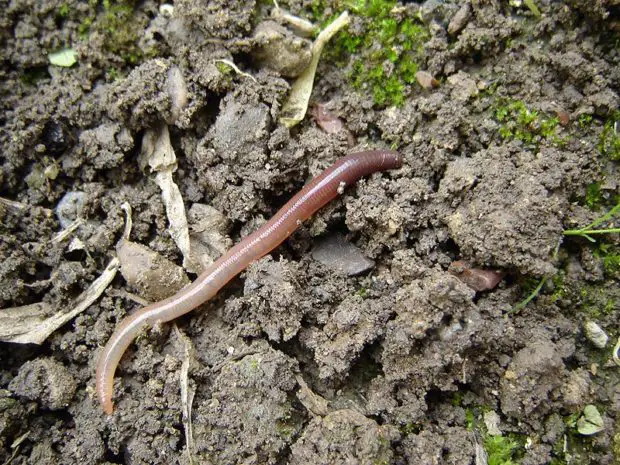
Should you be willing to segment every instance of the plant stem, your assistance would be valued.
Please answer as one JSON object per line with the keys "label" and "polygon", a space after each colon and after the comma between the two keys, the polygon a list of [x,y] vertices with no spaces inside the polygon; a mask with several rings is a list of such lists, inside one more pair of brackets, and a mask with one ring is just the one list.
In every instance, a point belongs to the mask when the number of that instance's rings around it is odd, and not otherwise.
{"label": "plant stem", "polygon": [[608,228],[610,229],[594,230],[581,230],[583,229],[575,230],[566,230],[562,233],[565,235],[572,235],[595,234],[603,234],[620,233],[620,228]]}
{"label": "plant stem", "polygon": [[543,277],[537,286],[527,298],[520,302],[511,309],[509,313],[514,313],[519,311],[527,306],[531,300],[532,300],[537,296],[549,277]]}

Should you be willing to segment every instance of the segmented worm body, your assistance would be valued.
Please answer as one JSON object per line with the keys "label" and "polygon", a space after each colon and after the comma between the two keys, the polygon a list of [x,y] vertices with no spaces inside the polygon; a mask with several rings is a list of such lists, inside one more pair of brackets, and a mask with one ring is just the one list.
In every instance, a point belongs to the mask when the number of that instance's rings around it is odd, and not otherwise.
{"label": "segmented worm body", "polygon": [[193,282],[171,297],[144,307],[124,319],[115,330],[100,356],[96,374],[96,393],[105,413],[109,414],[113,412],[112,394],[115,370],[123,354],[135,338],[143,329],[161,322],[167,322],[187,313],[212,298],[227,283],[252,263],[268,253],[280,244],[288,237],[308,218],[318,210],[343,192],[344,188],[354,183],[362,177],[375,172],[398,168],[402,165],[402,156],[396,152],[379,150],[354,153],[342,158],[306,185],[267,222],[232,248],[209,267]]}

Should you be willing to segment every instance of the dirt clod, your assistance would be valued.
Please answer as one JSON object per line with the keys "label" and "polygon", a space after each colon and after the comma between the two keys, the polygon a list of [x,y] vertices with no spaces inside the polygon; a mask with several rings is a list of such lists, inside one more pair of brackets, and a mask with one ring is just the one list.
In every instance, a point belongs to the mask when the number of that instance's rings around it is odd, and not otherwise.
{"label": "dirt clod", "polygon": [[[50,326],[40,345],[0,343],[0,463],[81,464],[85,463],[150,464],[194,463],[259,464],[314,463],[427,464],[518,463],[618,463],[617,350],[619,309],[617,217],[596,222],[618,203],[618,106],[620,102],[617,1],[588,0],[513,2],[492,0],[334,1],[178,0],[168,5],[152,1],[13,0],[0,9],[0,309],[17,318],[25,311],[35,327],[51,312],[65,324]],[[177,320],[141,332],[122,357],[114,381],[114,414],[104,416],[94,392],[96,360],[115,328],[145,302],[168,297],[268,220],[311,178],[351,151],[394,149],[404,157],[402,168],[373,174],[349,186],[265,257],[251,264],[210,300]],[[325,43],[310,86],[285,115],[294,81],[311,60],[311,42],[337,18],[348,24]],[[179,382],[180,373],[195,390],[192,406],[193,445],[184,418]],[[150,141],[165,145],[165,175],[142,163]],[[77,62],[69,68],[50,65],[48,55],[64,47],[75,50]],[[601,413],[587,436],[574,432],[588,405]],[[171,325],[175,324],[196,350],[188,367]],[[564,233],[594,223],[606,231],[591,238]],[[175,186],[163,199],[158,185]],[[95,281],[97,293],[84,298]]]}
{"label": "dirt clod", "polygon": [[50,358],[42,358],[23,364],[17,375],[9,384],[9,388],[13,394],[26,399],[35,401],[43,408],[51,410],[58,410],[66,408],[72,400],[76,389],[76,382],[67,369],[61,364]]}

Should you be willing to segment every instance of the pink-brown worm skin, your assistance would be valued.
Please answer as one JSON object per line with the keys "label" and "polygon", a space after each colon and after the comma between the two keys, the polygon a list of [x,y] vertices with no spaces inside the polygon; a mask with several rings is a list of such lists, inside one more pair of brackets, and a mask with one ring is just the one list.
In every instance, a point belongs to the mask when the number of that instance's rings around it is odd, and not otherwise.
{"label": "pink-brown worm skin", "polygon": [[172,320],[189,312],[215,296],[220,289],[252,263],[267,254],[279,245],[295,231],[301,224],[318,210],[342,193],[344,188],[353,184],[362,177],[372,173],[402,167],[403,158],[399,153],[385,150],[378,150],[353,153],[340,159],[307,184],[273,216],[270,220],[229,250],[200,275],[195,281],[167,299],[148,305],[125,318],[118,326],[105,346],[99,360],[96,373],[96,390],[99,401],[106,414],[110,415],[113,411],[112,395],[115,370],[124,352],[142,330],[155,324]]}

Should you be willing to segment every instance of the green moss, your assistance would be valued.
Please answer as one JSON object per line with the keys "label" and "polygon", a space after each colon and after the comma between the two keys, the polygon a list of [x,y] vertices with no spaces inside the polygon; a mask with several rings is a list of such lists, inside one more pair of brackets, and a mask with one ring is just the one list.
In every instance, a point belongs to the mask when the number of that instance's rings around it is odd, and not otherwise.
{"label": "green moss", "polygon": [[285,440],[290,441],[293,437],[296,431],[294,427],[286,422],[287,421],[279,420],[276,423],[276,431],[279,436]]}
{"label": "green moss", "polygon": [[399,430],[403,435],[418,434],[422,431],[422,425],[413,422],[409,422],[399,427]]}
{"label": "green moss", "polygon": [[232,75],[233,69],[227,64],[221,61],[217,61],[216,60],[215,65],[218,70],[218,71],[224,75]]}
{"label": "green moss", "polygon": [[106,51],[122,58],[127,65],[137,65],[145,59],[158,55],[158,50],[142,50],[138,45],[139,35],[146,25],[146,18],[139,17],[136,13],[136,0],[106,0],[96,1],[90,0],[89,5],[92,12],[82,20],[78,28],[80,34],[84,39],[91,33],[96,31],[102,34],[104,38],[104,47]]}
{"label": "green moss", "polygon": [[141,29],[135,24],[134,13],[134,8],[132,4],[123,2],[115,3],[104,0],[104,10],[103,19],[100,25],[106,36],[105,44],[108,51],[117,55],[121,56],[126,63],[134,65],[141,61],[144,55],[141,49],[136,44],[138,37],[137,32]]}
{"label": "green moss", "polygon": [[85,17],[80,23],[78,27],[78,31],[80,36],[83,40],[87,38],[90,31],[90,29],[94,21],[94,17]]}
{"label": "green moss", "polygon": [[515,465],[519,462],[515,461],[523,454],[523,445],[513,435],[501,436],[497,436],[485,435],[483,442],[484,448],[488,456],[487,465]]}
{"label": "green moss", "polygon": [[551,301],[554,303],[558,301],[566,296],[567,290],[564,282],[565,280],[565,274],[564,270],[560,270],[552,277],[551,282],[552,280],[554,290],[551,296]]}
{"label": "green moss", "polygon": [[610,243],[599,243],[597,250],[596,249],[594,255],[602,260],[604,270],[608,277],[616,277],[620,271],[620,248],[618,245]]}
{"label": "green moss", "polygon": [[106,75],[106,79],[109,81],[113,81],[117,80],[120,76],[121,75],[118,69],[114,67],[108,69]]}
{"label": "green moss", "polygon": [[312,0],[311,7],[310,5],[311,15],[314,22],[319,22],[324,19],[325,14],[324,13],[326,9],[327,5],[325,0]]}
{"label": "green moss", "polygon": [[578,123],[579,127],[583,129],[589,129],[592,123],[592,115],[586,114],[581,114],[578,119]]}
{"label": "green moss", "polygon": [[475,426],[475,414],[473,408],[469,408],[465,410],[466,427],[468,431],[473,431],[473,430]]}
{"label": "green moss", "polygon": [[70,8],[68,4],[64,3],[60,5],[56,13],[56,17],[59,19],[64,19],[68,17],[70,12]]}
{"label": "green moss", "polygon": [[456,391],[452,397],[451,402],[450,400],[451,405],[455,407],[459,407],[462,406],[463,402],[463,396],[462,392],[458,391]]}
{"label": "green moss", "polygon": [[501,435],[492,435],[488,434],[485,424],[479,420],[485,412],[493,411],[489,406],[477,406],[465,409],[466,422],[466,426],[469,431],[476,432],[482,437],[483,442],[483,446],[488,456],[487,461],[488,465],[516,465],[518,461],[524,454],[524,440],[522,436],[512,433]]}
{"label": "green moss", "polygon": [[523,101],[502,99],[495,104],[494,114],[495,118],[501,125],[499,130],[500,138],[508,140],[519,140],[531,147],[537,148],[540,143],[545,140],[557,145],[563,145],[564,141],[557,135],[557,128],[559,124],[559,118],[545,115],[530,109]]}
{"label": "green moss", "polygon": [[620,160],[620,136],[618,133],[618,125],[620,125],[620,109],[614,113],[614,115],[605,124],[601,134],[598,147],[602,155],[603,155],[611,160],[616,161]]}
{"label": "green moss", "polygon": [[[343,8],[360,17],[363,28],[360,32],[342,31],[325,52],[325,58],[330,59],[344,66],[352,60],[348,77],[352,86],[361,90],[370,91],[376,104],[381,106],[394,105],[398,106],[403,104],[410,85],[415,83],[415,74],[418,70],[418,63],[423,53],[423,47],[430,35],[427,27],[417,18],[406,17],[395,12],[397,2],[392,0],[351,0],[343,2]],[[312,14],[317,21],[324,24],[335,18],[336,13],[325,19],[326,3],[322,0],[314,0],[312,4]]]}
{"label": "green moss", "polygon": [[574,302],[574,308],[583,315],[590,318],[597,319],[605,315],[611,314],[616,309],[618,294],[611,288],[594,284],[586,284],[569,293],[568,298]]}
{"label": "green moss", "polygon": [[259,369],[259,361],[255,358],[251,358],[249,361],[249,366],[251,370],[256,371]]}
{"label": "green moss", "polygon": [[601,191],[601,182],[596,182],[589,184],[586,188],[585,204],[592,210],[596,211],[600,208],[604,200]]}

